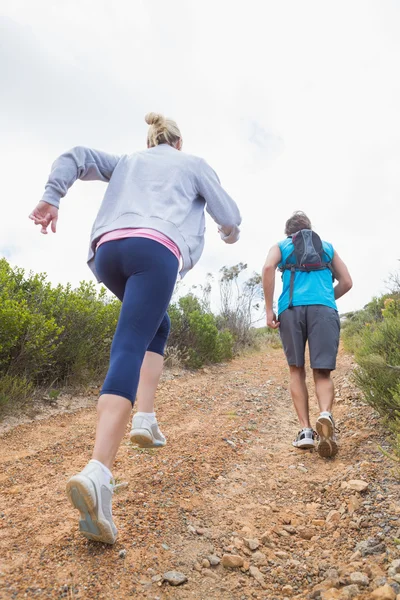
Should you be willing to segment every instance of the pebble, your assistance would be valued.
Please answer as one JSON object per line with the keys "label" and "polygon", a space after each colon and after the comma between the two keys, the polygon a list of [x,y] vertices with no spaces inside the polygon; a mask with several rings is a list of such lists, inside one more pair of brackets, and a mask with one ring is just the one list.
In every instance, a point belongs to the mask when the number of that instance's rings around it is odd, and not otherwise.
{"label": "pebble", "polygon": [[313,530],[309,529],[302,529],[298,531],[298,535],[303,539],[307,540],[311,540],[311,539],[315,534]]}
{"label": "pebble", "polygon": [[253,551],[258,549],[260,545],[260,543],[258,539],[253,539],[245,538],[244,541],[245,544],[249,549]]}
{"label": "pebble", "polygon": [[388,572],[388,574],[391,578],[392,577],[397,574],[400,573],[400,559],[398,559],[391,562]]}
{"label": "pebble", "polygon": [[361,572],[354,572],[350,574],[350,579],[351,583],[359,586],[366,587],[369,585],[369,580],[368,576]]}
{"label": "pebble", "polygon": [[349,599],[350,600],[356,596],[360,593],[359,587],[357,585],[353,584],[352,585],[346,586],[341,590],[341,599],[345,600]]}
{"label": "pebble", "polygon": [[202,574],[205,576],[210,577],[213,579],[218,579],[218,575],[213,571],[210,569],[206,569],[208,568],[204,569],[203,568]]}
{"label": "pebble", "polygon": [[202,563],[202,567],[208,569],[210,566],[211,565],[208,559],[203,559],[201,565]]}
{"label": "pebble", "polygon": [[329,512],[326,518],[326,522],[328,523],[332,522],[333,523],[340,521],[341,517],[341,513],[340,512],[336,510],[333,510]]}
{"label": "pebble", "polygon": [[286,595],[292,595],[293,591],[293,587],[290,585],[288,584],[282,587],[282,593],[284,593]]}
{"label": "pebble", "polygon": [[249,571],[250,575],[260,584],[263,589],[266,589],[266,585],[264,577],[258,568],[254,566],[250,566]]}
{"label": "pebble", "polygon": [[371,598],[375,600],[396,600],[396,595],[393,589],[390,585],[387,584],[383,586],[378,588],[371,593]]}
{"label": "pebble", "polygon": [[361,555],[364,557],[369,555],[378,554],[385,552],[386,548],[385,544],[376,538],[370,538],[370,539],[360,542],[356,545],[356,550],[360,551]]}
{"label": "pebble", "polygon": [[167,582],[171,585],[173,586],[177,586],[182,584],[189,580],[188,579],[183,573],[176,571],[168,571],[170,572],[166,572],[163,576],[163,580]]}
{"label": "pebble", "polygon": [[362,492],[366,491],[369,486],[368,482],[367,482],[363,480],[351,480],[347,482],[348,489],[349,488],[358,492]]}
{"label": "pebble", "polygon": [[121,549],[119,552],[119,558],[124,559],[126,558],[127,551],[125,549]]}
{"label": "pebble", "polygon": [[214,555],[209,555],[207,558],[211,566],[216,566],[220,564],[221,560],[218,556]]}
{"label": "pebble", "polygon": [[223,567],[228,568],[238,568],[243,566],[244,560],[241,556],[237,555],[229,554],[224,554],[222,558],[222,563]]}
{"label": "pebble", "polygon": [[259,551],[256,551],[252,556],[252,560],[258,565],[262,566],[267,564],[267,561],[266,556],[263,552]]}
{"label": "pebble", "polygon": [[289,525],[284,525],[283,528],[285,531],[292,535],[296,534],[296,530],[293,526]]}

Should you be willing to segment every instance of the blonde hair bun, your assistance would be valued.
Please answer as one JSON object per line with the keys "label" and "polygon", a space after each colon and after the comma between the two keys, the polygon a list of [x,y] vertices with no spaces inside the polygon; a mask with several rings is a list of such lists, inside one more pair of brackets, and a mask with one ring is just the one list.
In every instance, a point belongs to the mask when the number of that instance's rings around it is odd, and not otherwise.
{"label": "blonde hair bun", "polygon": [[148,132],[147,139],[148,147],[150,148],[162,144],[167,144],[176,147],[177,143],[182,139],[181,133],[175,121],[165,117],[161,114],[152,112],[146,114],[145,119],[146,123],[150,126]]}
{"label": "blonde hair bun", "polygon": [[154,125],[158,127],[165,124],[165,119],[163,115],[158,113],[152,112],[150,112],[146,114],[145,119],[146,123],[149,125]]}

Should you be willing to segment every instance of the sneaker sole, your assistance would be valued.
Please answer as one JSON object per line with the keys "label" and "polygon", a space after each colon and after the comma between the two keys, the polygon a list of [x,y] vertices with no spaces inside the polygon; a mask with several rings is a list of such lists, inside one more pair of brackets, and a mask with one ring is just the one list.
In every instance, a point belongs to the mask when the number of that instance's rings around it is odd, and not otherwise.
{"label": "sneaker sole", "polygon": [[293,446],[296,448],[303,449],[311,449],[315,448],[315,442],[311,442],[308,440],[301,440],[298,442],[293,442]]}
{"label": "sneaker sole", "polygon": [[70,479],[67,484],[66,491],[71,505],[79,511],[81,518],[79,522],[79,528],[82,534],[87,538],[94,541],[110,544],[114,544],[117,537],[113,532],[110,523],[106,520],[100,520],[97,516],[95,503],[86,483],[84,478],[77,476]]}
{"label": "sneaker sole", "polygon": [[338,446],[337,442],[333,438],[334,432],[332,423],[329,418],[325,417],[320,417],[317,421],[316,425],[316,429],[320,439],[318,446],[318,454],[323,458],[331,458],[337,455],[338,451]]}
{"label": "sneaker sole", "polygon": [[165,442],[154,440],[150,433],[145,429],[132,429],[130,435],[130,441],[135,444],[142,448],[157,448],[162,447],[166,445],[166,440]]}

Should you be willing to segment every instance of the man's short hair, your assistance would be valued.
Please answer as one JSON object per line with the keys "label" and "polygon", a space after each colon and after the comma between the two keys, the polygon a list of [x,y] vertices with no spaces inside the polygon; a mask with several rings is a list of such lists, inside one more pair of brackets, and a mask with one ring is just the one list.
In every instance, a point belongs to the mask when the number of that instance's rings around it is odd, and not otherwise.
{"label": "man's short hair", "polygon": [[290,236],[303,229],[312,229],[311,221],[304,212],[300,211],[295,211],[291,217],[286,221],[285,228],[285,235]]}

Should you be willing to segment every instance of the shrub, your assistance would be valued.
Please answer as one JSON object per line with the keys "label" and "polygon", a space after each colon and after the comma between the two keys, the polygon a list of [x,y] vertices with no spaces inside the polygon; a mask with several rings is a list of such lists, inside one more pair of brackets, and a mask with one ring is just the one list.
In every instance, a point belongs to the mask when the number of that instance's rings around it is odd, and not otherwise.
{"label": "shrub", "polygon": [[22,406],[32,399],[34,391],[34,384],[25,377],[19,377],[11,375],[3,375],[0,379],[0,415],[7,410],[7,411],[21,409]]}
{"label": "shrub", "polygon": [[379,299],[375,299],[361,311],[350,317],[344,328],[345,347],[355,352],[355,357],[358,364],[354,377],[357,384],[363,392],[366,401],[382,415],[397,438],[397,451],[400,455],[400,299],[399,295],[386,295]]}
{"label": "shrub", "polygon": [[171,333],[169,343],[173,348],[179,348],[184,355],[184,364],[190,368],[198,368],[207,363],[215,363],[232,358],[234,339],[232,334],[226,330],[220,331],[217,326],[217,318],[211,313],[207,312],[199,300],[192,293],[180,298],[177,303],[172,304],[169,309],[169,314],[171,321]]}

